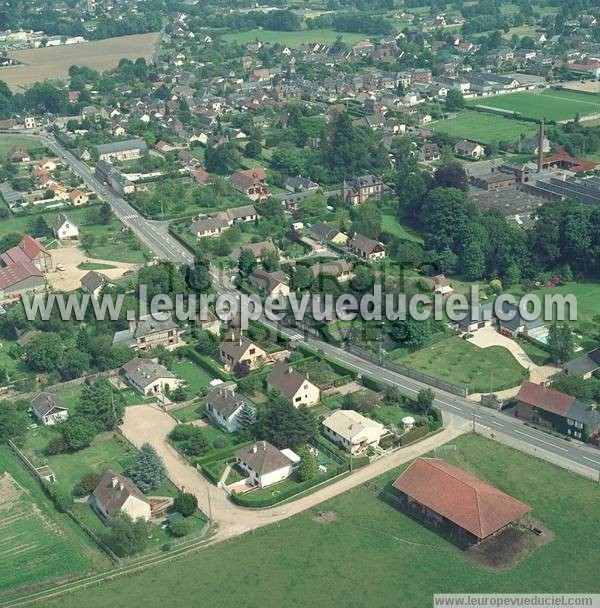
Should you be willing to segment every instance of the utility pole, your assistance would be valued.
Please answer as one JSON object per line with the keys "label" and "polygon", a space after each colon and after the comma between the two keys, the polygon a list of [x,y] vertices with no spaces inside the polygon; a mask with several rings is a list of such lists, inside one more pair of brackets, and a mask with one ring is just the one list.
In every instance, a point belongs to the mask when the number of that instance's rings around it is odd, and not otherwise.
{"label": "utility pole", "polygon": [[211,506],[210,489],[211,488],[207,487],[208,511],[209,521],[212,525],[212,510]]}

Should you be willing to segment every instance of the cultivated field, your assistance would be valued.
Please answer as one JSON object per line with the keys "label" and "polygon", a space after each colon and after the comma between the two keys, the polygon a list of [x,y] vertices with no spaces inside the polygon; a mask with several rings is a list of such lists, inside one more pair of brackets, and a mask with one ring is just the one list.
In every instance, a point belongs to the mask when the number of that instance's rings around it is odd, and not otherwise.
{"label": "cultivated field", "polygon": [[505,141],[514,142],[522,135],[529,137],[537,131],[537,126],[533,123],[482,112],[467,111],[460,114],[455,118],[433,122],[429,126],[432,130],[445,133],[458,138],[463,138],[483,144],[489,144],[493,142]]}
{"label": "cultivated field", "polygon": [[[213,547],[136,576],[125,578],[45,603],[45,608],[104,608],[115,603],[158,608],[173,604],[173,598],[177,597],[177,605],[195,605],[200,595],[219,608],[238,605],[243,592],[243,606],[269,608],[287,606],[318,608],[341,606],[350,608],[402,606],[408,608],[424,608],[432,606],[432,593],[439,592],[461,593],[485,591],[489,593],[566,592],[600,592],[600,580],[594,558],[600,541],[598,485],[538,460],[503,447],[481,437],[469,435],[453,441],[455,450],[438,450],[438,456],[470,471],[532,507],[534,519],[550,530],[553,538],[510,569],[493,571],[473,564],[464,554],[434,533],[381,500],[363,486],[359,487],[292,518]],[[376,481],[383,485],[396,478],[400,471],[395,469]],[[568,576],[565,576],[565,556],[568,556]],[[342,577],[345,584],[331,584]]]}
{"label": "cultivated field", "polygon": [[223,35],[222,39],[230,42],[234,41],[243,44],[257,40],[266,44],[273,44],[277,43],[293,48],[299,47],[301,44],[316,43],[332,44],[339,37],[347,44],[352,45],[366,38],[365,35],[354,33],[342,33],[329,29],[317,29],[292,32],[273,31],[258,29],[255,29],[244,32],[239,32]]}
{"label": "cultivated field", "polygon": [[102,555],[88,544],[82,532],[68,518],[57,513],[40,488],[7,447],[0,445],[0,594],[25,585],[32,585],[59,577],[64,578],[90,569],[93,565],[106,563]]}
{"label": "cultivated field", "polygon": [[469,105],[491,107],[518,113],[529,118],[560,121],[574,119],[577,114],[582,115],[600,113],[600,96],[570,91],[547,89],[540,93],[515,93],[468,101]]}
{"label": "cultivated field", "polygon": [[0,80],[4,80],[13,91],[19,91],[36,82],[48,79],[63,79],[68,77],[68,70],[73,65],[85,66],[100,71],[115,67],[121,58],[128,58],[134,60],[140,57],[150,58],[153,53],[158,34],[154,33],[125,36],[75,45],[65,45],[61,46],[10,52],[9,55],[24,65],[0,69]]}

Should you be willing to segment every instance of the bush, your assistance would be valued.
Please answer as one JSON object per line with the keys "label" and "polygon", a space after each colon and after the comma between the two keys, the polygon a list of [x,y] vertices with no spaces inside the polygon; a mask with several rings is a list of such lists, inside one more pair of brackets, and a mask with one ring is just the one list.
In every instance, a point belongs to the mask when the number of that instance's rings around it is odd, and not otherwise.
{"label": "bush", "polygon": [[51,483],[44,483],[48,495],[54,503],[56,507],[60,512],[65,513],[69,512],[72,508],[73,502],[73,498],[58,486]]}
{"label": "bush", "polygon": [[170,525],[169,528],[172,534],[177,537],[181,537],[185,536],[191,532],[193,524],[192,520],[186,519],[182,519]]}
{"label": "bush", "polygon": [[180,513],[185,517],[192,515],[196,510],[198,506],[198,501],[195,495],[190,493],[181,492],[176,496],[174,500],[173,507],[176,511]]}
{"label": "bush", "polygon": [[227,442],[226,438],[222,436],[217,436],[212,443],[213,447],[217,449],[221,449],[226,447],[227,446]]}
{"label": "bush", "polygon": [[172,440],[177,441],[186,441],[190,439],[193,433],[195,427],[190,424],[177,424],[171,432],[169,436]]}
{"label": "bush", "polygon": [[45,450],[47,455],[52,455],[61,454],[67,451],[68,447],[62,436],[58,436],[51,439],[48,443]]}
{"label": "bush", "polygon": [[83,497],[88,495],[92,493],[95,489],[100,481],[101,475],[96,473],[91,472],[84,475],[80,480],[73,488],[72,492],[74,496],[79,497]]}

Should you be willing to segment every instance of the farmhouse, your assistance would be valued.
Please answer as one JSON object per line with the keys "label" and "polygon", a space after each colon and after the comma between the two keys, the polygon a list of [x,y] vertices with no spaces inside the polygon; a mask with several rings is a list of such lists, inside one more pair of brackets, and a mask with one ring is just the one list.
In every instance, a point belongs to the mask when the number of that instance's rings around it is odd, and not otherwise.
{"label": "farmhouse", "polygon": [[293,473],[293,461],[281,451],[267,441],[260,441],[252,445],[240,449],[236,451],[235,455],[237,463],[242,470],[249,475],[247,482],[251,485],[256,485],[261,488],[277,483],[286,479]]}
{"label": "farmhouse", "polygon": [[92,495],[90,502],[93,507],[104,519],[109,520],[121,512],[125,513],[134,520],[141,519],[148,521],[151,516],[151,503],[132,480],[112,470],[108,469],[103,475]]}
{"label": "farmhouse", "polygon": [[267,388],[269,391],[275,389],[279,390],[287,397],[291,400],[292,404],[296,407],[303,405],[310,406],[319,402],[320,396],[320,389],[310,381],[308,376],[294,369],[283,362],[279,362],[272,370],[267,377]]}
{"label": "farmhouse", "polygon": [[158,346],[163,346],[168,349],[175,348],[179,343],[179,335],[176,324],[171,317],[159,318],[154,318],[158,315],[145,315],[138,320],[129,321],[129,329],[116,332],[113,337],[113,344],[124,344],[132,348],[136,348],[140,350],[150,350]]}
{"label": "farmhouse", "polygon": [[397,479],[392,485],[398,492],[402,506],[409,514],[443,532],[462,545],[470,546],[490,537],[506,527],[519,521],[531,511],[531,507],[517,500],[467,472],[440,459],[418,457]]}
{"label": "farmhouse", "polygon": [[216,425],[220,426],[228,432],[236,432],[239,428],[239,415],[246,404],[240,397],[236,395],[237,387],[236,382],[228,381],[217,386],[206,395],[205,400],[207,413]]}
{"label": "farmhouse", "polygon": [[263,200],[269,197],[268,186],[266,182],[266,173],[264,169],[260,168],[255,168],[251,169],[238,171],[230,177],[230,182],[235,189],[244,194],[253,201],[259,200]]}
{"label": "farmhouse", "polygon": [[374,175],[363,175],[365,176],[355,177],[348,182],[344,181],[342,186],[341,193],[342,200],[347,203],[354,205],[361,204],[371,197],[379,199],[384,191],[384,185],[381,179]]}
{"label": "farmhouse", "polygon": [[8,266],[12,263],[17,262],[24,262],[29,261],[38,269],[44,272],[52,270],[52,258],[50,252],[38,241],[31,236],[25,234],[18,245],[1,254],[2,261]]}
{"label": "farmhouse", "polygon": [[56,238],[61,241],[77,240],[79,237],[79,231],[76,225],[71,222],[65,214],[59,213],[57,218],[51,227]]}
{"label": "farmhouse", "polygon": [[600,432],[600,411],[579,401],[573,397],[552,389],[543,387],[527,380],[521,387],[516,397],[517,405],[515,415],[539,425],[584,441],[598,444]]}
{"label": "farmhouse", "polygon": [[242,367],[249,370],[255,369],[259,366],[260,362],[268,360],[268,355],[266,351],[243,335],[241,330],[237,331],[232,329],[219,346],[221,360],[226,371],[230,371]]}
{"label": "farmhouse", "polygon": [[165,367],[152,359],[138,358],[137,357],[122,366],[121,370],[127,382],[139,393],[144,396],[163,394],[180,386],[182,381],[179,379]]}
{"label": "farmhouse", "polygon": [[121,161],[126,160],[130,160],[139,158],[147,151],[147,147],[145,141],[141,139],[131,139],[107,144],[103,144],[96,146],[99,160],[110,162],[113,160]]}
{"label": "farmhouse", "polygon": [[51,257],[48,251],[37,241],[29,235],[25,235],[19,244],[0,255],[0,299],[10,296],[31,291],[41,290],[45,288],[44,271],[50,269],[52,265]]}
{"label": "farmhouse", "polygon": [[69,414],[68,409],[60,399],[54,394],[47,392],[40,392],[31,402],[32,413],[43,426],[51,426],[68,419]]}
{"label": "farmhouse", "polygon": [[383,245],[377,241],[366,237],[360,234],[356,234],[351,240],[348,245],[350,252],[365,260],[372,261],[385,258],[385,250]]}
{"label": "farmhouse", "polygon": [[287,276],[282,270],[277,270],[273,272],[267,272],[261,269],[257,269],[249,275],[248,280],[253,286],[263,291],[272,296],[277,295],[287,296],[290,292]]}
{"label": "farmhouse", "polygon": [[384,425],[361,414],[353,410],[337,410],[322,421],[324,434],[330,439],[352,454],[360,454],[365,452],[370,447],[377,447],[381,438],[386,432]]}

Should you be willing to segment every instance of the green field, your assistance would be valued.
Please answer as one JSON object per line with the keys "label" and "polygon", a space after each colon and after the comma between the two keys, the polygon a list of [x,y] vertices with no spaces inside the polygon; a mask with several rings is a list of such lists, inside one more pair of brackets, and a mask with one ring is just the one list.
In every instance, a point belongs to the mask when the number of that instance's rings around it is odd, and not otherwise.
{"label": "green field", "polygon": [[57,513],[38,485],[6,446],[0,446],[0,564],[0,595],[22,585],[32,585],[60,577],[67,577],[84,572],[95,566],[107,565],[103,555],[90,545],[83,533],[67,517]]}
{"label": "green field", "polygon": [[[100,608],[128,602],[149,608],[194,606],[200,595],[217,608],[228,608],[240,604],[240,589],[243,589],[243,605],[248,608],[290,606],[301,608],[328,608],[332,606],[386,608],[397,606],[404,608],[429,608],[435,592],[529,593],[600,592],[596,561],[589,557],[596,554],[600,536],[598,486],[567,472],[473,434],[454,440],[455,451],[438,451],[438,456],[470,471],[532,507],[534,519],[548,527],[554,536],[551,542],[539,548],[509,570],[493,571],[473,565],[455,548],[436,534],[376,497],[371,491],[361,486],[289,519],[217,545],[147,572],[69,595],[45,604],[46,608]],[[383,485],[396,478],[401,468],[386,474],[377,481]],[[332,512],[334,521],[323,523],[314,520],[322,512]]]}
{"label": "green field", "polygon": [[432,130],[448,134],[457,138],[463,138],[485,144],[502,141],[516,142],[520,136],[531,136],[537,131],[537,127],[534,123],[508,118],[490,113],[467,111],[460,114],[455,118],[433,122],[428,125]]}
{"label": "green field", "polygon": [[244,44],[258,40],[265,44],[273,44],[278,43],[292,48],[296,48],[303,44],[316,43],[332,44],[341,36],[342,41],[349,45],[354,45],[368,36],[356,33],[342,33],[329,29],[319,29],[287,32],[256,29],[252,30],[221,35],[221,38],[226,41]]}
{"label": "green field", "polygon": [[29,151],[41,148],[38,141],[29,138],[16,136],[12,137],[4,137],[0,137],[0,161],[4,161],[7,153],[13,146],[17,145]]}
{"label": "green field", "polygon": [[183,359],[182,361],[175,363],[170,366],[170,370],[178,377],[183,379],[187,382],[188,400],[197,396],[201,389],[206,388],[214,378],[205,370],[189,360]]}
{"label": "green field", "polygon": [[489,392],[491,379],[493,382],[492,387],[494,391],[506,389],[519,385],[525,378],[525,370],[517,362],[511,353],[505,348],[498,346],[481,349],[456,336],[441,341],[398,359],[398,362],[443,380],[468,388],[470,393]]}
{"label": "green field", "polygon": [[596,95],[567,91],[546,89],[541,94],[524,92],[502,95],[469,101],[467,105],[491,107],[519,113],[530,118],[560,121],[574,119],[577,114],[583,115],[596,113],[600,113],[600,95]]}
{"label": "green field", "polygon": [[396,236],[401,239],[422,243],[422,239],[402,226],[393,213],[382,213],[382,223],[381,221],[382,230]]}

